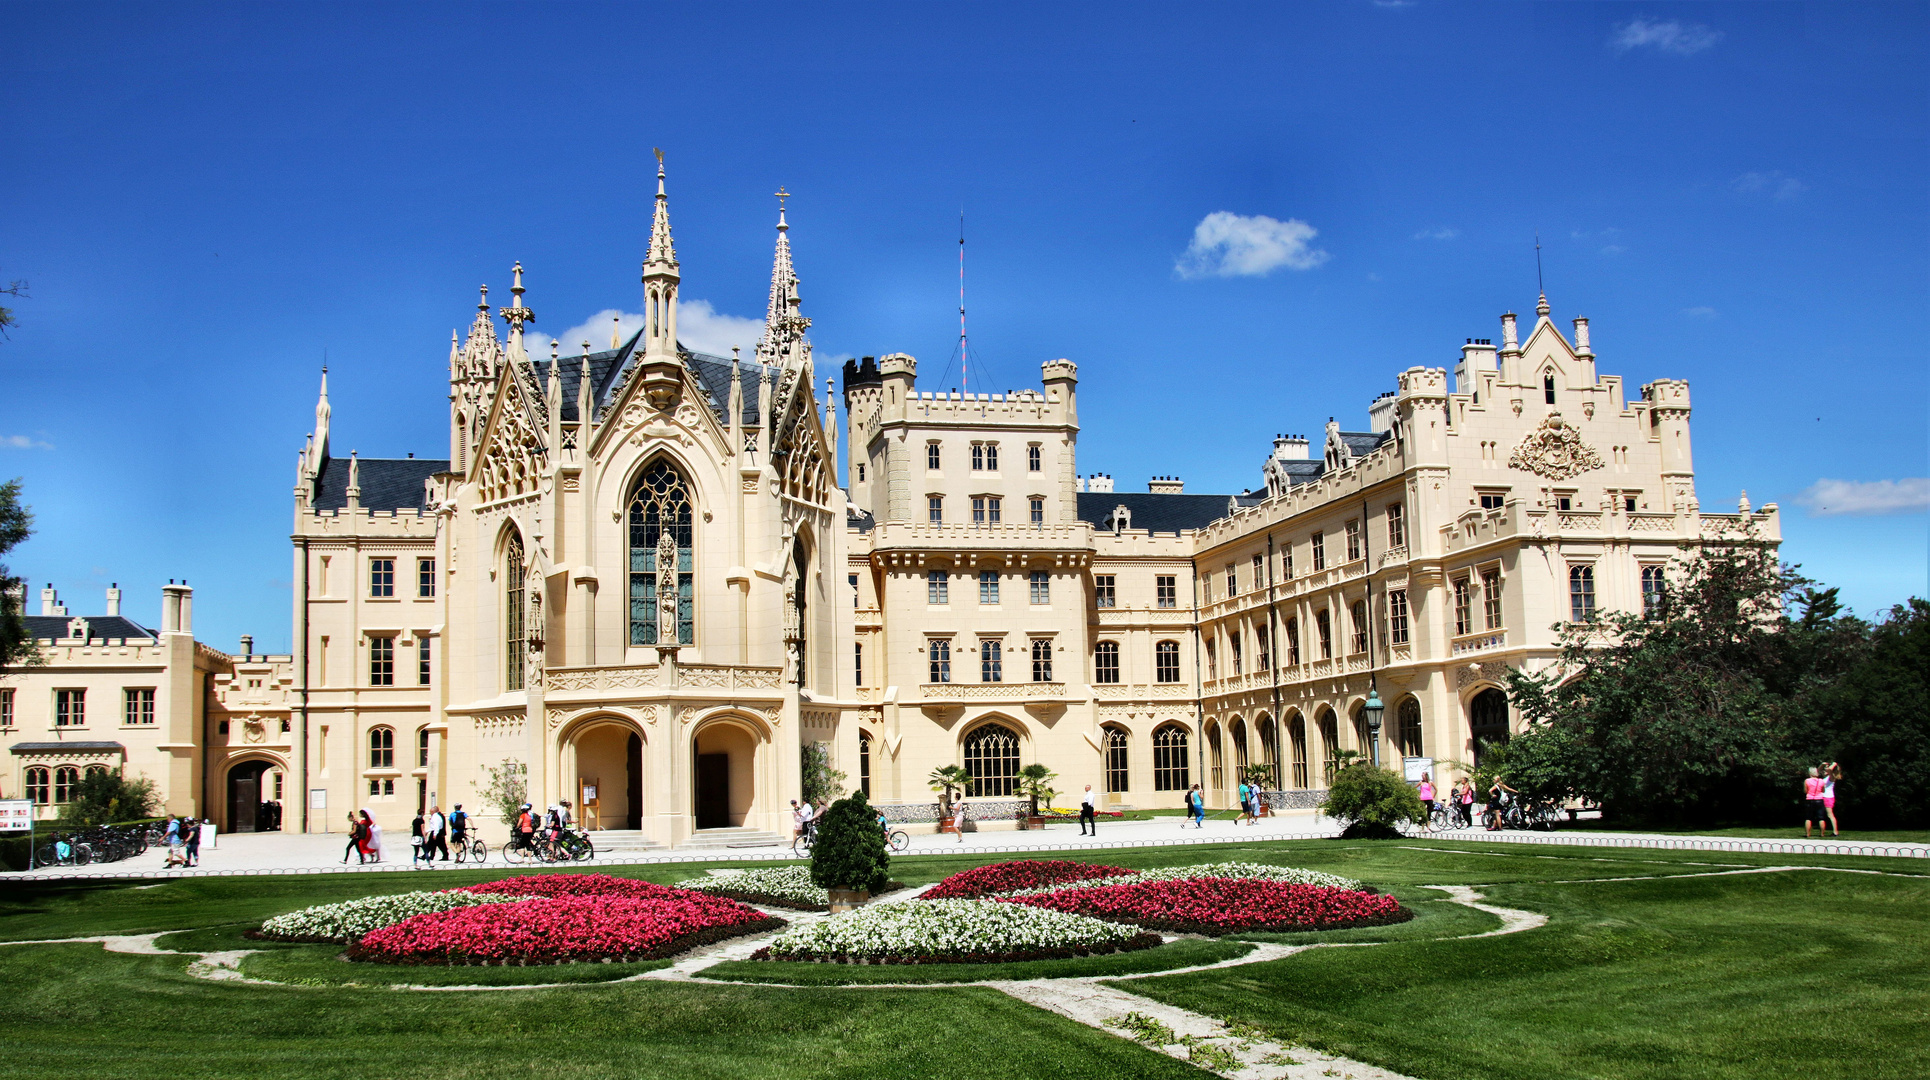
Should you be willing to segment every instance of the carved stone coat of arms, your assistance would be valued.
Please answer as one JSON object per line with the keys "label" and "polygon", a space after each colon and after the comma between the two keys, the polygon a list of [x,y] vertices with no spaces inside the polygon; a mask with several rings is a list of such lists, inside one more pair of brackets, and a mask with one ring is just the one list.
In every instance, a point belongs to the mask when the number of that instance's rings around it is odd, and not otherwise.
{"label": "carved stone coat of arms", "polygon": [[1604,466],[1604,461],[1598,452],[1583,442],[1579,430],[1563,420],[1559,412],[1551,411],[1539,426],[1527,435],[1511,454],[1508,465],[1552,480],[1564,480]]}

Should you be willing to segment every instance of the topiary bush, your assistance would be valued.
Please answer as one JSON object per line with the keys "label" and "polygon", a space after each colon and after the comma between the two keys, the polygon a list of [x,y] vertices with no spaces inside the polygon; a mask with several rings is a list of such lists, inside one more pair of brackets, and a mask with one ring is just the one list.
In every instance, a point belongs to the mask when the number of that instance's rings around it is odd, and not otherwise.
{"label": "topiary bush", "polygon": [[1425,823],[1427,813],[1414,788],[1398,773],[1364,763],[1358,763],[1340,770],[1333,778],[1326,798],[1320,805],[1320,812],[1348,824],[1342,834],[1343,838],[1399,838],[1398,825],[1405,823]]}
{"label": "topiary bush", "polygon": [[826,889],[859,889],[875,892],[884,892],[889,882],[889,857],[884,834],[877,824],[877,814],[861,791],[832,804],[821,820],[812,853],[810,872],[812,882]]}

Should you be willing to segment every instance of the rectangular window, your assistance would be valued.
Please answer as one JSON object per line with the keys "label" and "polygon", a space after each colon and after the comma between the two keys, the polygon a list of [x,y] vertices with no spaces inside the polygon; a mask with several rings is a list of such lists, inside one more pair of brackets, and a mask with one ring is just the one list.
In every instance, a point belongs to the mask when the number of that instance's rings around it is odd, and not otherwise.
{"label": "rectangular window", "polygon": [[1313,570],[1317,572],[1326,569],[1326,556],[1324,542],[1324,532],[1314,532],[1311,537],[1312,557]]}
{"label": "rectangular window", "polygon": [[1042,450],[1038,445],[1028,446],[1028,468],[1030,472],[1042,472]]}
{"label": "rectangular window", "polygon": [[864,483],[866,478],[866,465],[863,463],[858,463],[856,467],[856,481],[859,483]]}
{"label": "rectangular window", "polygon": [[12,728],[15,722],[14,701],[15,691],[10,688],[0,690],[0,728]]}
{"label": "rectangular window", "polygon": [[369,637],[369,686],[390,686],[394,684],[394,638],[386,636]]}
{"label": "rectangular window", "polygon": [[1569,574],[1571,598],[1571,621],[1577,623],[1586,623],[1594,621],[1595,609],[1594,577],[1592,564],[1571,566]]}
{"label": "rectangular window", "polygon": [[55,691],[55,727],[70,727],[85,726],[85,689],[70,689]]}
{"label": "rectangular window", "polygon": [[1271,667],[1271,659],[1268,634],[1266,626],[1261,625],[1255,627],[1256,661],[1256,669],[1260,671],[1268,671]]}
{"label": "rectangular window", "polygon": [[948,572],[939,570],[927,571],[928,598],[928,605],[948,605],[949,577]]}
{"label": "rectangular window", "polygon": [[949,639],[935,638],[928,641],[929,671],[929,683],[949,683],[951,679],[950,661],[951,652]]}
{"label": "rectangular window", "polygon": [[1030,604],[1037,606],[1044,606],[1050,604],[1050,572],[1043,570],[1035,570],[1030,573]]}
{"label": "rectangular window", "polygon": [[1364,601],[1356,601],[1351,605],[1350,612],[1352,619],[1352,652],[1357,654],[1367,652],[1369,631],[1366,605]]}
{"label": "rectangular window", "polygon": [[941,496],[930,496],[928,500],[928,523],[933,524],[943,524],[943,500]]}
{"label": "rectangular window", "polygon": [[1232,673],[1237,676],[1243,673],[1243,651],[1241,637],[1238,631],[1228,633],[1228,637],[1232,666]]}
{"label": "rectangular window", "polygon": [[1236,596],[1239,591],[1238,587],[1236,566],[1232,562],[1225,565],[1225,580],[1226,596],[1230,599]]}
{"label": "rectangular window", "polygon": [[1117,642],[1104,641],[1097,644],[1095,651],[1095,682],[1099,684],[1118,684],[1120,680],[1119,657],[1119,647]]}
{"label": "rectangular window", "polygon": [[1641,568],[1641,585],[1644,616],[1653,618],[1659,612],[1663,599],[1664,586],[1663,569],[1660,565],[1646,565]]}
{"label": "rectangular window", "polygon": [[1116,604],[1115,575],[1096,575],[1094,579],[1095,587],[1095,603],[1098,608],[1114,608]]}
{"label": "rectangular window", "polygon": [[1002,642],[998,639],[981,639],[979,644],[981,663],[981,681],[987,683],[1002,683]]}
{"label": "rectangular window", "polygon": [[998,497],[989,497],[986,499],[988,524],[999,524],[1002,519],[1002,499]]}
{"label": "rectangular window", "polygon": [[1217,680],[1217,657],[1215,641],[1207,640],[1204,644],[1208,680]]}
{"label": "rectangular window", "polygon": [[1254,588],[1259,589],[1267,585],[1265,559],[1264,555],[1257,554],[1252,557],[1252,579]]}
{"label": "rectangular window", "polygon": [[1156,579],[1156,607],[1163,609],[1173,609],[1177,607],[1176,576],[1172,575],[1158,575]]}
{"label": "rectangular window", "polygon": [[854,643],[854,686],[864,686],[863,643]]}
{"label": "rectangular window", "polygon": [[1045,500],[1041,498],[1033,498],[1029,499],[1030,524],[1041,525],[1045,523]]}
{"label": "rectangular window", "polygon": [[436,597],[436,590],[435,559],[431,558],[418,559],[417,572],[417,596],[424,599]]}
{"label": "rectangular window", "polygon": [[1631,514],[1637,512],[1638,506],[1638,496],[1632,494],[1623,496],[1624,502],[1624,512]]}
{"label": "rectangular window", "polygon": [[1407,594],[1405,590],[1391,590],[1388,594],[1389,634],[1391,643],[1395,645],[1406,645],[1409,640],[1409,618]]}
{"label": "rectangular window", "polygon": [[1157,682],[1167,684],[1178,683],[1180,679],[1179,643],[1173,641],[1161,641],[1155,645],[1155,673]]}
{"label": "rectangular window", "polygon": [[1345,525],[1346,549],[1348,562],[1357,561],[1363,557],[1361,529],[1359,520],[1349,520]]}
{"label": "rectangular window", "polygon": [[1574,503],[1573,496],[1569,494],[1562,494],[1557,496],[1556,501],[1556,509],[1560,512],[1571,512],[1574,508]]}
{"label": "rectangular window", "polygon": [[369,594],[371,598],[389,598],[394,596],[394,580],[395,560],[391,558],[375,558],[370,560],[370,589]]}
{"label": "rectangular window", "polygon": [[1455,631],[1456,636],[1470,634],[1473,628],[1471,605],[1471,581],[1464,577],[1453,582],[1454,599],[1453,604]]}
{"label": "rectangular window", "polygon": [[970,448],[971,470],[976,471],[983,471],[985,467],[985,445],[981,443],[973,443]]}
{"label": "rectangular window", "polygon": [[1282,547],[1282,569],[1284,579],[1291,580],[1294,576],[1294,557],[1292,545],[1290,541]]}
{"label": "rectangular window", "polygon": [[1499,571],[1491,570],[1482,573],[1482,589],[1485,621],[1486,629],[1498,629],[1502,627],[1502,581]]}
{"label": "rectangular window", "polygon": [[151,688],[127,688],[124,693],[124,723],[130,725],[152,725],[155,721],[155,690]]}
{"label": "rectangular window", "polygon": [[1032,668],[1032,682],[1037,683],[1049,683],[1053,681],[1052,655],[1052,642],[1048,639],[1033,639],[1030,644],[1030,649]]}
{"label": "rectangular window", "polygon": [[1321,659],[1332,659],[1332,630],[1330,614],[1328,609],[1323,609],[1316,613],[1316,625]]}
{"label": "rectangular window", "polygon": [[1287,660],[1289,665],[1297,665],[1301,662],[1300,657],[1300,645],[1299,624],[1297,618],[1289,618],[1286,623],[1288,653]]}
{"label": "rectangular window", "polygon": [[432,656],[433,652],[432,639],[427,636],[419,636],[417,640],[417,681],[419,686],[429,686],[432,682]]}
{"label": "rectangular window", "polygon": [[1390,503],[1386,509],[1386,518],[1388,534],[1388,543],[1390,548],[1405,547],[1406,541],[1403,504],[1397,503]]}
{"label": "rectangular window", "polygon": [[856,573],[848,576],[848,583],[852,591],[853,605],[854,609],[861,607],[860,601],[859,582],[859,577]]}
{"label": "rectangular window", "polygon": [[978,577],[979,585],[979,602],[983,605],[997,605],[1000,601],[1000,576],[997,570],[981,570]]}
{"label": "rectangular window", "polygon": [[934,471],[941,470],[941,457],[940,444],[936,442],[929,442],[927,448],[927,469]]}
{"label": "rectangular window", "polygon": [[998,453],[999,448],[997,443],[988,443],[985,447],[986,471],[999,471]]}
{"label": "rectangular window", "polygon": [[1502,509],[1505,499],[1505,492],[1497,492],[1489,491],[1479,493],[1480,508],[1485,511]]}
{"label": "rectangular window", "polygon": [[417,731],[417,767],[426,769],[429,765],[430,753],[430,732],[425,728]]}
{"label": "rectangular window", "polygon": [[973,524],[982,525],[987,523],[987,500],[983,497],[974,497],[971,501],[972,505],[971,518]]}

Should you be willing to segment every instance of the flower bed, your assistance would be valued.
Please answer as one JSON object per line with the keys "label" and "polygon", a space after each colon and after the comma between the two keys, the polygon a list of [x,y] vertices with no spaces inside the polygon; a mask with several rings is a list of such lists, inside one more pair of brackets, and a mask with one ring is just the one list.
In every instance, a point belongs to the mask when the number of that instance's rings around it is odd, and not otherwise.
{"label": "flower bed", "polygon": [[732,898],[740,901],[805,910],[823,911],[829,907],[829,891],[812,883],[809,866],[787,866],[771,868],[759,868],[679,882],[678,887]]}
{"label": "flower bed", "polygon": [[1413,916],[1390,895],[1258,879],[1206,877],[1087,887],[995,901],[1082,915],[1153,930],[1214,936],[1243,931],[1304,931],[1405,922]]}
{"label": "flower bed", "polygon": [[258,936],[276,940],[310,942],[335,942],[351,940],[415,916],[458,908],[511,903],[528,898],[520,895],[499,895],[458,892],[418,892],[369,897],[338,903],[311,907],[271,918],[262,925]]}
{"label": "flower bed", "polygon": [[1134,931],[1107,921],[1033,907],[974,900],[940,900],[928,902],[879,904],[787,932],[751,957],[756,960],[907,964],[1012,962],[1084,956],[1150,947],[1161,943],[1160,934]]}
{"label": "flower bed", "polygon": [[522,876],[456,888],[453,892],[491,894],[514,894],[529,898],[583,897],[620,897],[638,899],[676,897],[682,890],[638,880],[599,874],[554,873]]}
{"label": "flower bed", "polygon": [[1029,896],[1069,889],[1205,878],[1266,880],[1292,884],[1314,885],[1334,889],[1372,891],[1353,879],[1306,869],[1253,863],[1229,862],[1180,867],[1168,867],[1126,874],[1122,876],[1075,881],[997,894],[1001,898]]}
{"label": "flower bed", "polygon": [[960,899],[976,899],[1019,890],[1047,887],[1078,881],[1114,877],[1132,872],[1124,868],[1061,860],[1020,860],[980,866],[948,877],[922,895],[923,900]]}
{"label": "flower bed", "polygon": [[735,901],[687,890],[648,886],[665,894],[642,897],[615,895],[567,895],[428,913],[371,932],[349,947],[349,960],[397,964],[539,964],[594,961],[638,961],[667,957],[699,945],[783,927],[784,923]]}

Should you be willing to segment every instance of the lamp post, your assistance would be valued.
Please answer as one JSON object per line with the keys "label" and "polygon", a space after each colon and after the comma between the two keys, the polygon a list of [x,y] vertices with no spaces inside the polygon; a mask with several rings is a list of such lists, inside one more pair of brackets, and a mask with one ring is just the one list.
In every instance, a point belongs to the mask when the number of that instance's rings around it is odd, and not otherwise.
{"label": "lamp post", "polygon": [[1379,745],[1384,704],[1378,696],[1377,689],[1370,687],[1369,695],[1363,705],[1363,709],[1368,729],[1373,766],[1379,768]]}

